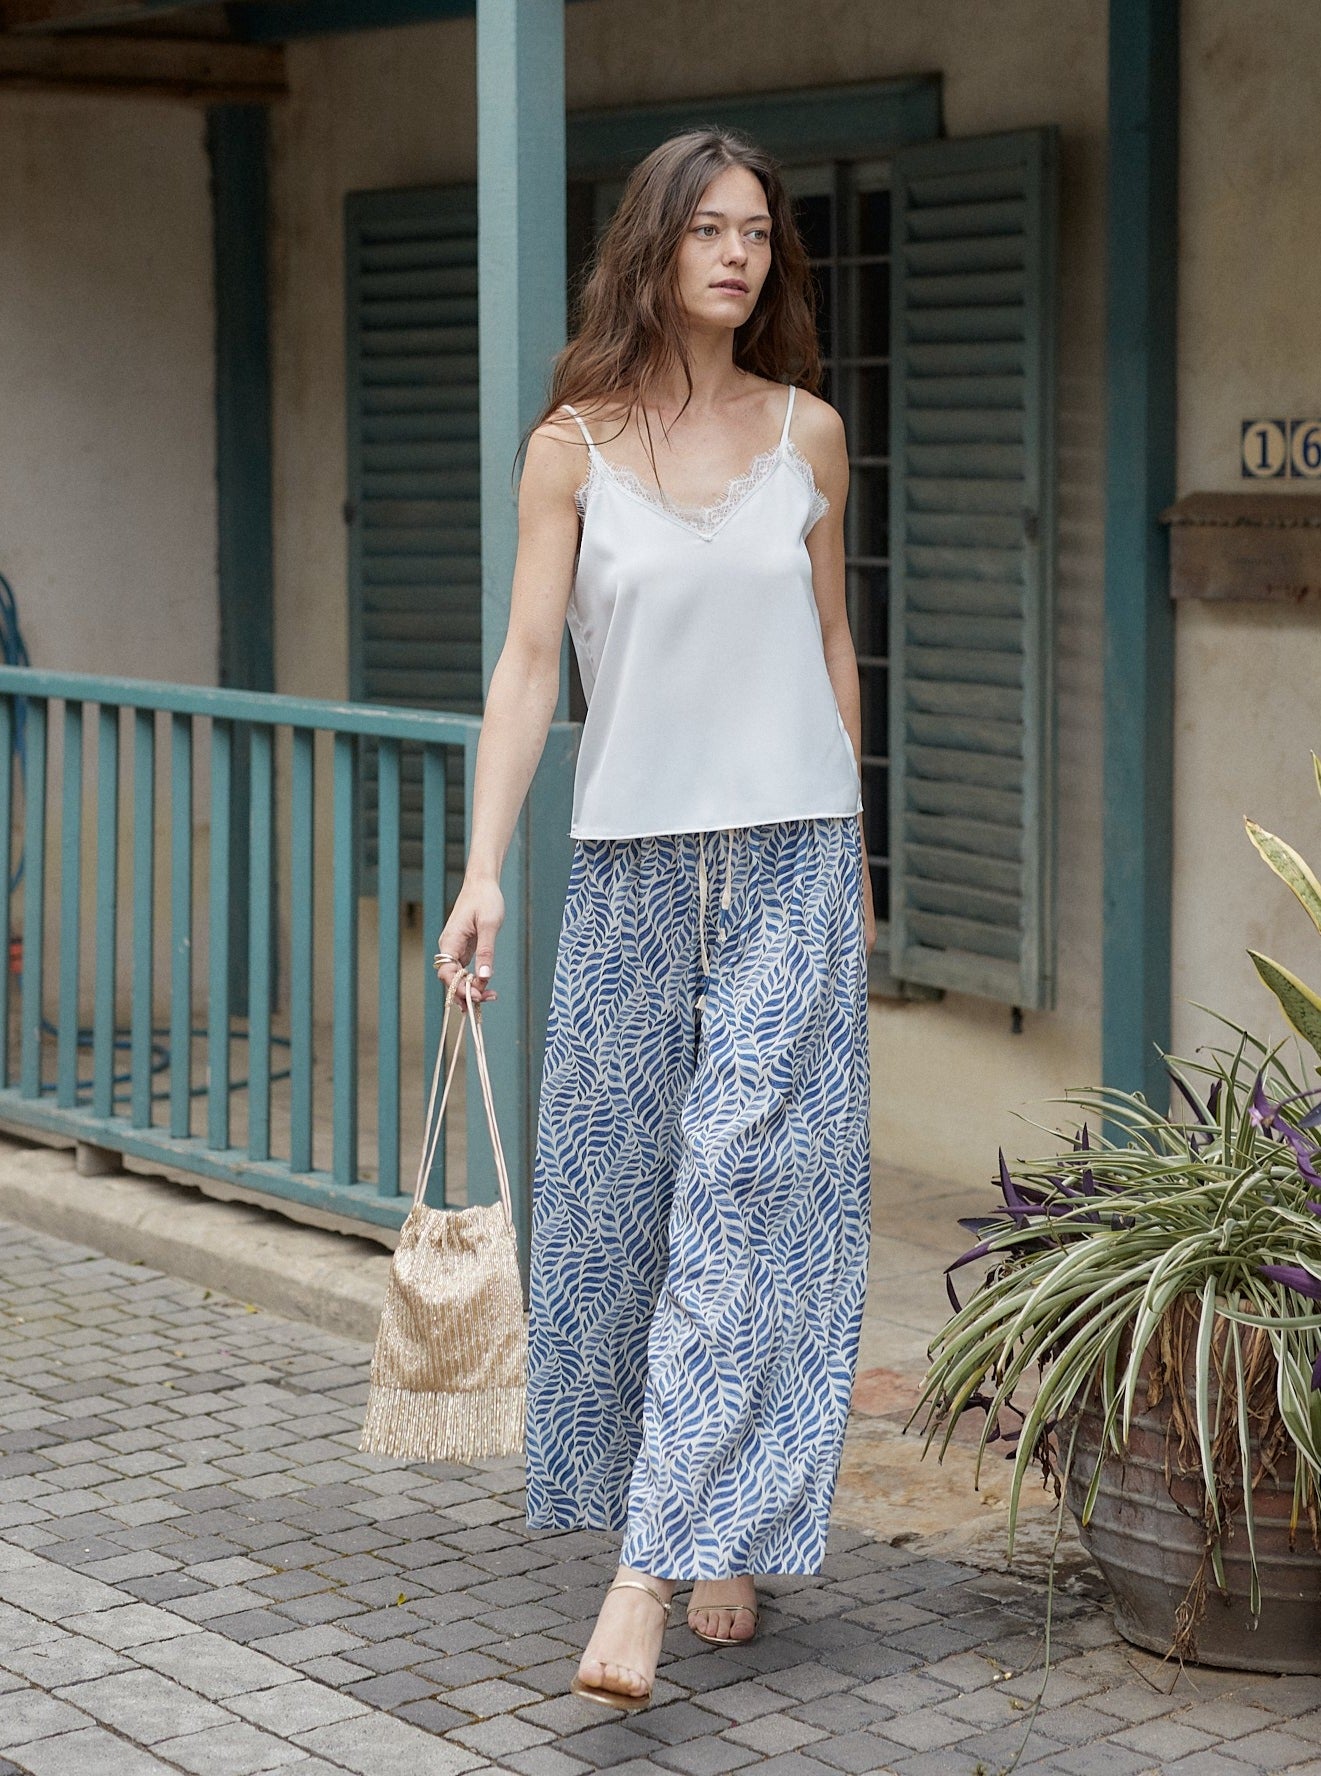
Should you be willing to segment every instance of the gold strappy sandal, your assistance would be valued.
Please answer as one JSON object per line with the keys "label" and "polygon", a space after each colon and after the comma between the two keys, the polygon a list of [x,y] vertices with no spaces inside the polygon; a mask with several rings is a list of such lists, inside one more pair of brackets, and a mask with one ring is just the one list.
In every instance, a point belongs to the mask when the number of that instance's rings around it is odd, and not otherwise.
{"label": "gold strappy sandal", "polygon": [[[637,1697],[621,1691],[586,1684],[576,1673],[569,1684],[572,1693],[616,1709],[625,1710],[636,1710],[646,1706],[651,1702],[652,1687]],[[615,1579],[606,1592],[619,1588],[634,1588],[644,1592],[662,1607],[668,1622],[670,1604],[653,1587],[637,1579]]]}
{"label": "gold strappy sandal", "polygon": [[[712,1645],[745,1645],[755,1638],[759,1619],[759,1611],[754,1606],[742,1603],[707,1602],[697,1606],[690,1604],[687,1619],[688,1628],[700,1640]],[[693,1614],[698,1613],[716,1612],[749,1613],[754,1617],[752,1634],[742,1637],[710,1635],[699,1630],[693,1625]]]}

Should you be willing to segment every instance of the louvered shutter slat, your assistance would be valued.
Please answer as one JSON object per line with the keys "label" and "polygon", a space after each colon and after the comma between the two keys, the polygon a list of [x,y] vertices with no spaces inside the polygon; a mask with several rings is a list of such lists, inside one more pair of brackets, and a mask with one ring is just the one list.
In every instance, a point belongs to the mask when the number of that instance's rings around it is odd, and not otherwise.
{"label": "louvered shutter slat", "polygon": [[[353,194],[346,204],[349,450],[351,529],[351,696],[427,710],[479,712],[482,704],[476,210],[474,186],[444,189]],[[402,754],[401,849],[407,898],[420,895],[422,824],[420,759]],[[446,804],[447,900],[463,859],[462,785],[453,783]],[[377,849],[374,750],[369,748],[363,798],[365,851],[369,883]]]}
{"label": "louvered shutter slat", "polygon": [[1054,131],[1035,131],[974,141],[929,143],[899,152],[893,164],[891,588],[891,967],[900,978],[1038,1008],[1053,996],[1051,621],[1054,529],[1053,460],[1056,150]]}

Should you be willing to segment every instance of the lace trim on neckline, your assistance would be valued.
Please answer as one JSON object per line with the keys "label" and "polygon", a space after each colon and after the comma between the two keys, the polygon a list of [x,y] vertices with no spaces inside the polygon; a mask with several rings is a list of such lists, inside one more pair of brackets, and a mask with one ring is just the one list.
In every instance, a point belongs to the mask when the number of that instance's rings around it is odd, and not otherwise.
{"label": "lace trim on neckline", "polygon": [[575,504],[581,517],[585,514],[593,486],[603,476],[613,480],[631,494],[709,540],[768,476],[782,455],[792,466],[809,489],[811,500],[808,519],[804,528],[804,536],[829,509],[830,502],[817,486],[810,462],[791,439],[755,457],[746,471],[732,480],[719,500],[708,506],[687,506],[673,502],[645,482],[634,470],[607,461],[596,450],[592,453],[587,476],[575,492]]}

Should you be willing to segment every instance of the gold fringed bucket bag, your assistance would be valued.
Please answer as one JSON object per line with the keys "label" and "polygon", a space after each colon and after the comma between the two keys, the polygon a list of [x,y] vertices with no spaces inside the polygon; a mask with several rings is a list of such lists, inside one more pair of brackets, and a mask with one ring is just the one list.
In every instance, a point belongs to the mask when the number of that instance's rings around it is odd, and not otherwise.
{"label": "gold fringed bucket bag", "polygon": [[[435,1102],[445,1055],[445,1035],[457,990],[472,975],[460,970],[447,990],[421,1161],[413,1201],[394,1252],[371,1369],[371,1381],[360,1446],[363,1451],[410,1461],[468,1462],[484,1457],[521,1452],[524,1446],[527,1333],[509,1179],[496,1120],[480,1020],[480,1002],[468,1001],[438,1109]],[[428,1207],[422,1197],[441,1134],[444,1114],[466,1027],[470,1025],[501,1200],[452,1210]]]}

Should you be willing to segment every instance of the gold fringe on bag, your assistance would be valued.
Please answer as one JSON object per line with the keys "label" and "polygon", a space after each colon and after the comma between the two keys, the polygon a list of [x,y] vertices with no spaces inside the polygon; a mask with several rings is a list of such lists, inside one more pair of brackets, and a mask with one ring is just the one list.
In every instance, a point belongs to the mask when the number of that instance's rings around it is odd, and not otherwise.
{"label": "gold fringe on bag", "polygon": [[[360,1444],[363,1451],[405,1460],[465,1462],[524,1450],[527,1335],[509,1179],[496,1121],[477,1002],[470,999],[438,1109],[433,1120],[450,1012],[460,982],[472,977],[460,971],[448,990],[427,1116],[427,1133],[412,1206],[394,1253],[371,1367],[371,1382]],[[500,1202],[441,1211],[424,1204],[423,1193],[436,1148],[465,1030],[470,1024],[500,1190]]]}

